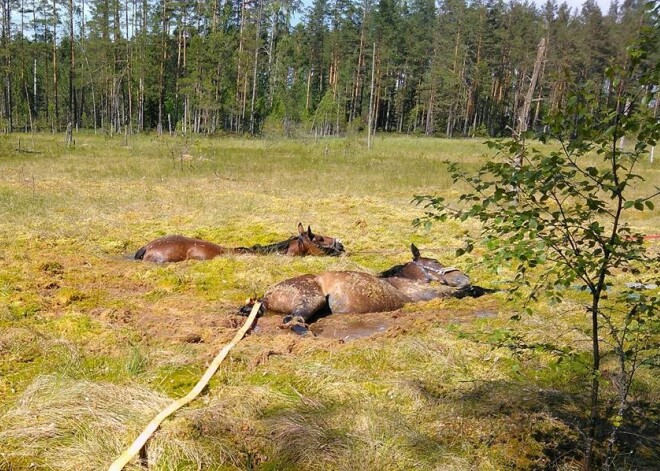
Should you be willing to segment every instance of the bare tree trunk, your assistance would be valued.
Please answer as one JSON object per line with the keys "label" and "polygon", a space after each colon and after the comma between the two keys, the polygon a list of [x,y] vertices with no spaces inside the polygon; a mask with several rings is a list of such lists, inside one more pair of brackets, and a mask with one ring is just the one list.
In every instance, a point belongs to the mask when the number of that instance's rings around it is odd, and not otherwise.
{"label": "bare tree trunk", "polygon": [[363,71],[365,64],[365,41],[366,19],[368,8],[368,0],[364,0],[363,5],[363,10],[362,23],[360,31],[360,39],[358,51],[358,57],[355,75],[353,91],[351,99],[351,108],[349,118],[350,123],[358,114],[361,110],[362,85],[363,81]]}
{"label": "bare tree trunk", "polygon": [[253,63],[252,86],[252,91],[250,107],[250,133],[254,135],[255,131],[255,122],[256,118],[255,113],[255,108],[257,89],[258,57],[259,59],[259,44],[261,29],[261,22],[263,3],[261,0],[257,0],[258,4],[258,8],[257,21],[255,31],[255,39]]}
{"label": "bare tree trunk", "polygon": [[537,54],[532,75],[530,81],[529,87],[526,93],[523,104],[519,111],[517,119],[518,121],[516,130],[519,135],[527,131],[530,109],[540,72],[545,57],[546,43],[546,38],[541,38],[537,48]]}
{"label": "bare tree trunk", "polygon": [[73,136],[73,127],[71,122],[70,121],[67,125],[66,132],[66,139],[67,147],[70,147],[74,145]]}
{"label": "bare tree trunk", "polygon": [[57,132],[59,129],[59,114],[58,91],[58,78],[57,55],[57,7],[56,0],[53,0],[52,6],[53,8],[53,31],[52,54],[53,78],[54,109],[55,119],[52,125],[52,132]]}
{"label": "bare tree trunk", "polygon": [[122,80],[122,74],[121,65],[123,62],[120,56],[120,50],[119,46],[121,39],[121,28],[119,7],[120,3],[118,1],[113,4],[114,8],[113,15],[113,60],[112,101],[113,107],[112,122],[111,126],[114,126],[114,131],[120,133],[124,118],[124,111],[121,98]]}
{"label": "bare tree trunk", "polygon": [[436,91],[435,89],[435,85],[433,85],[431,91],[429,98],[428,107],[426,111],[425,128],[425,135],[429,136],[433,134],[434,126],[434,117],[435,95]]}
{"label": "bare tree trunk", "polygon": [[242,63],[243,58],[244,42],[245,17],[246,13],[246,4],[247,0],[241,0],[241,12],[239,32],[239,44],[237,58],[236,91],[236,105],[235,128],[235,132],[240,132],[242,129],[244,117],[245,101],[244,82]]}
{"label": "bare tree trunk", "polygon": [[[5,57],[4,65],[5,69],[4,84],[4,103],[6,122],[6,126],[7,132],[13,132],[13,107],[11,63],[11,54],[7,53]],[[2,31],[2,47],[4,51],[9,51],[9,47],[11,39],[11,4],[9,0],[3,0],[2,4],[3,8]]]}
{"label": "bare tree trunk", "polygon": [[[92,102],[93,108],[93,114],[94,130],[96,133],[98,123],[97,122],[98,117],[97,114],[97,105],[95,87],[95,80],[93,75],[91,69],[87,55],[84,48],[81,43],[81,50],[86,66],[89,76],[89,82],[91,85]],[[35,94],[36,92],[36,82],[35,84]],[[36,63],[34,68],[36,69]],[[36,71],[35,72],[35,78],[36,76]]]}
{"label": "bare tree trunk", "polygon": [[33,102],[35,118],[37,118],[38,117],[37,112],[38,108],[37,103],[38,98],[37,91],[38,93],[37,84],[37,59],[35,58],[33,62]]}
{"label": "bare tree trunk", "polygon": [[275,74],[273,74],[273,66],[274,60],[273,56],[274,52],[274,46],[277,30],[277,19],[279,11],[276,8],[273,12],[270,31],[269,33],[268,56],[267,74],[269,79],[268,94],[268,105],[270,109],[273,105],[275,82]]}
{"label": "bare tree trunk", "polygon": [[[660,97],[660,93],[656,92],[655,95],[654,116],[657,120],[658,114]],[[654,154],[655,146],[652,146],[649,152],[649,159],[650,163],[653,163],[654,159]]]}
{"label": "bare tree trunk", "polygon": [[163,0],[162,7],[162,40],[161,45],[162,49],[161,54],[161,59],[159,67],[159,90],[158,113],[157,133],[162,136],[163,130],[164,106],[165,90],[165,83],[164,78],[165,68],[165,64],[167,60],[167,47],[169,28],[167,12],[167,0]]}
{"label": "bare tree trunk", "polygon": [[[138,132],[144,131],[145,123],[145,72],[144,65],[141,65],[139,70],[138,91],[138,122],[137,124]],[[146,34],[147,28],[147,13],[148,5],[146,0],[142,0],[141,17],[139,32],[134,28],[136,37],[141,39],[137,42],[138,48],[138,57],[136,63],[139,64],[144,64],[145,49],[143,41],[141,38]]]}
{"label": "bare tree trunk", "polygon": [[[131,45],[134,41],[130,38],[135,38],[135,29],[131,37],[129,17],[128,13],[129,1],[131,0],[126,0],[125,5],[125,14],[126,36],[127,40],[126,49],[126,75],[127,91],[128,105],[126,125],[128,131],[125,136],[127,136],[133,132],[132,126],[133,108],[132,71],[132,63],[133,59],[132,54],[132,49]],[[133,15],[135,15],[135,9],[133,9]]]}
{"label": "bare tree trunk", "polygon": [[[175,105],[175,110],[174,110],[176,119],[178,120],[179,114],[179,80],[181,76],[181,72],[183,60],[184,41],[185,31],[184,33],[185,26],[181,22],[180,18],[175,29],[178,30],[177,47],[177,64],[175,78],[175,97],[174,101]],[[185,134],[185,111],[184,109],[183,131]]]}
{"label": "bare tree trunk", "polygon": [[369,107],[368,122],[368,133],[367,146],[369,150],[373,148],[372,137],[372,129],[374,118],[374,97],[375,77],[375,73],[376,45],[374,42],[373,46],[372,59],[372,71],[371,76],[370,97]]}
{"label": "bare tree trunk", "polygon": [[69,51],[70,55],[69,66],[69,86],[68,115],[67,119],[68,123],[77,129],[78,125],[76,113],[76,107],[75,72],[75,61],[74,38],[74,15],[73,0],[69,0],[68,4],[69,14]]}
{"label": "bare tree trunk", "polygon": [[306,110],[309,110],[310,106],[311,96],[311,84],[312,78],[314,71],[311,67],[308,73],[308,77],[306,91]]}
{"label": "bare tree trunk", "polygon": [[[23,42],[21,42],[21,48],[20,55],[21,59],[20,74],[20,82],[24,91],[27,105],[30,132],[34,132],[32,103],[29,94],[29,89],[25,72],[28,66],[25,60],[26,55],[24,49]],[[20,15],[21,19],[20,24],[20,28],[21,37],[25,37],[24,24],[24,12],[25,12],[23,0],[21,0],[20,11]]]}

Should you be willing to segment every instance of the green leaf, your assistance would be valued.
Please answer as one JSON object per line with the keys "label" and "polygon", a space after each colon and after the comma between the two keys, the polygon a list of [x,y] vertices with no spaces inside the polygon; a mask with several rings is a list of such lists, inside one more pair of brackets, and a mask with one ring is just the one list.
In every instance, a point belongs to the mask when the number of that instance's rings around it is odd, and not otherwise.
{"label": "green leaf", "polygon": [[610,418],[610,423],[615,427],[620,427],[623,423],[623,417],[620,415],[616,415]]}

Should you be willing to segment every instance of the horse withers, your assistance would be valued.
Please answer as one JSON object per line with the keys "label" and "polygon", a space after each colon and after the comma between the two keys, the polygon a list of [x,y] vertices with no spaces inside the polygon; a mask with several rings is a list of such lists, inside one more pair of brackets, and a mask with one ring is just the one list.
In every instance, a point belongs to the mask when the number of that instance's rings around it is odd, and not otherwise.
{"label": "horse withers", "polygon": [[[393,267],[377,276],[362,272],[350,271],[326,271],[316,275],[308,274],[285,280],[270,287],[261,300],[263,311],[268,310],[285,314],[284,323],[290,326],[296,333],[303,334],[308,332],[307,324],[319,314],[384,312],[396,310],[407,304],[439,298],[450,297],[479,296],[486,292],[473,289],[467,276],[455,268],[447,268],[434,259],[422,257],[415,246],[411,245],[414,261]],[[247,314],[251,309],[253,302],[251,301],[241,309],[241,314]]]}
{"label": "horse withers", "polygon": [[249,247],[240,247],[234,248],[221,246],[212,242],[180,235],[169,235],[154,240],[139,249],[135,254],[134,259],[160,263],[171,262],[178,262],[186,260],[208,260],[224,254],[279,254],[289,256],[300,256],[313,255],[320,256],[327,255],[336,256],[344,252],[344,247],[338,238],[314,234],[309,226],[306,231],[301,223],[298,223],[298,236],[293,236],[283,241],[264,246],[256,245]]}

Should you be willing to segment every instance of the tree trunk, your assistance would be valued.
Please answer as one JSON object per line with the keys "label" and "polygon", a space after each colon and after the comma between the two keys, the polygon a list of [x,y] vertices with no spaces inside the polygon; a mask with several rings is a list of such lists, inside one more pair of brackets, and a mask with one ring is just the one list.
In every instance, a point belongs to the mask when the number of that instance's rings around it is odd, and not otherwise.
{"label": "tree trunk", "polygon": [[308,74],[306,92],[306,104],[305,106],[306,110],[310,110],[311,92],[311,84],[313,73],[313,67],[309,70]]}
{"label": "tree trunk", "polygon": [[274,44],[277,32],[277,19],[279,10],[275,9],[273,13],[269,34],[268,47],[268,62],[267,66],[268,86],[268,107],[272,108],[274,96],[274,89],[276,84],[275,79],[275,75],[273,72],[273,66],[274,60],[273,56],[274,52]]}
{"label": "tree trunk", "polygon": [[376,43],[373,44],[372,61],[371,81],[370,90],[369,112],[368,115],[368,133],[367,146],[369,150],[373,148],[372,137],[372,129],[374,118],[374,93],[375,79],[376,47]]}
{"label": "tree trunk", "polygon": [[261,22],[263,3],[261,0],[257,0],[258,4],[258,8],[257,21],[255,29],[255,39],[252,76],[252,91],[250,107],[250,132],[253,136],[255,133],[255,123],[256,119],[255,112],[255,108],[257,89],[258,67],[260,35],[261,31]]}
{"label": "tree trunk", "polygon": [[358,55],[353,88],[352,92],[349,118],[349,122],[352,122],[355,117],[362,113],[361,105],[363,76],[365,63],[365,55],[364,51],[365,47],[365,34],[366,24],[367,6],[368,8],[367,0],[365,0],[363,4],[363,12],[358,51]]}
{"label": "tree trunk", "polygon": [[237,57],[236,90],[235,117],[235,132],[241,132],[243,128],[245,104],[246,99],[245,94],[245,79],[242,65],[244,45],[244,37],[246,9],[246,4],[247,0],[241,0],[241,8],[239,34],[239,41]]}
{"label": "tree trunk", "polygon": [[70,55],[69,62],[69,86],[68,109],[67,123],[78,129],[78,124],[76,114],[76,100],[75,77],[75,61],[74,38],[74,15],[73,0],[69,0],[68,4],[69,16],[69,51]]}
{"label": "tree trunk", "polygon": [[157,131],[160,136],[163,132],[164,104],[165,94],[165,66],[167,59],[167,46],[169,31],[167,8],[167,0],[163,0],[162,7],[162,19],[161,58],[159,66],[159,87],[158,110],[158,116]]}
{"label": "tree trunk", "polygon": [[[127,44],[126,45],[126,76],[127,92],[128,104],[126,126],[128,131],[126,135],[127,136],[133,132],[132,126],[133,108],[132,69],[132,63],[133,59],[132,54],[132,49],[131,45],[135,36],[135,29],[132,35],[128,25],[130,25],[128,12],[129,8],[129,0],[126,0],[125,7],[125,19]],[[134,14],[135,16],[135,10],[133,10]]]}
{"label": "tree trunk", "polygon": [[53,18],[53,27],[52,50],[53,83],[54,115],[54,120],[52,123],[52,132],[58,132],[59,128],[59,114],[58,91],[58,73],[57,50],[57,5],[56,0],[53,0],[52,6]]}
{"label": "tree trunk", "polygon": [[518,113],[517,120],[518,121],[516,131],[520,135],[527,131],[531,105],[538,80],[545,56],[546,44],[546,38],[541,38],[537,48],[537,54],[532,75],[530,81],[529,87],[526,93],[523,104]]}

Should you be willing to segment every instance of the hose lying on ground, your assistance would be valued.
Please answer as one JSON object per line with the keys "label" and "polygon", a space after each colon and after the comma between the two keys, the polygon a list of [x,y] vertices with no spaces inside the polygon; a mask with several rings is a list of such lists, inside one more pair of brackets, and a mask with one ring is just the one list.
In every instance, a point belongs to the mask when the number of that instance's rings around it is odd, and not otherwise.
{"label": "hose lying on ground", "polygon": [[252,325],[258,313],[261,306],[261,302],[256,302],[244,324],[231,341],[231,342],[224,347],[213,360],[202,377],[190,392],[185,396],[175,401],[163,410],[155,417],[151,421],[128,449],[111,464],[108,471],[121,471],[128,462],[136,456],[151,436],[163,421],[167,417],[199,395],[215,373],[224,359],[232,348],[242,339]]}

